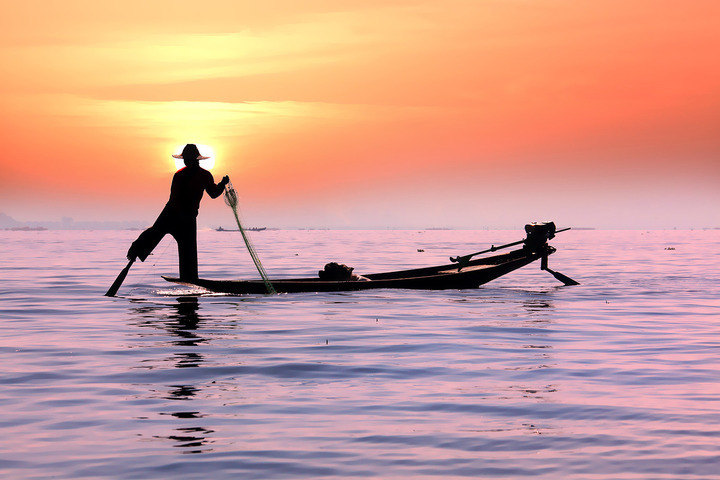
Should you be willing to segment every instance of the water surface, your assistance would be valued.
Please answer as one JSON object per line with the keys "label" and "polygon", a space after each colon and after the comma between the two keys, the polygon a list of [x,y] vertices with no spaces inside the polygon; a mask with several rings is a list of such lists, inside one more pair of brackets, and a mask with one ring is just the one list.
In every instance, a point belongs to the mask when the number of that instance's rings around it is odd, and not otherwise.
{"label": "water surface", "polygon": [[[207,295],[163,282],[159,274],[176,274],[175,244],[167,238],[144,264],[135,265],[116,299],[101,296],[124,265],[122,254],[138,232],[1,232],[0,314],[6,327],[0,333],[0,426],[0,474],[5,478],[384,478],[720,478],[720,337],[719,314],[720,230],[696,231],[571,231],[558,235],[549,266],[583,283],[577,287],[564,287],[534,264],[475,290],[425,291],[382,290],[346,293],[235,296]],[[270,277],[314,275],[328,261],[341,261],[364,273],[443,263],[451,256],[522,238],[521,231],[266,231],[251,234]],[[213,278],[257,277],[237,233],[204,231],[199,234],[201,275]]]}

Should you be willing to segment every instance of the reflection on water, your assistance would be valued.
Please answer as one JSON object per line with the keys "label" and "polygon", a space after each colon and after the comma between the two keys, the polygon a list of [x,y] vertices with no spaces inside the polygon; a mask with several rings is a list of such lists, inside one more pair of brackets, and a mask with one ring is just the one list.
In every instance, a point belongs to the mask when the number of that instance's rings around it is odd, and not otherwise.
{"label": "reflection on water", "polygon": [[[134,313],[138,318],[137,325],[162,330],[170,335],[169,339],[165,342],[171,350],[182,347],[182,351],[176,351],[165,361],[173,363],[175,368],[198,368],[205,360],[204,354],[186,349],[200,346],[210,340],[197,333],[204,320],[199,313],[200,305],[197,297],[184,296],[176,298],[176,304],[144,306],[134,309]],[[159,412],[158,414],[172,417],[183,421],[182,425],[174,428],[176,434],[164,436],[155,435],[154,438],[165,438],[175,442],[175,447],[183,449],[183,453],[200,453],[213,451],[205,446],[213,442],[209,437],[215,431],[196,424],[188,426],[184,421],[199,419],[207,416],[200,411],[184,409]],[[167,394],[163,398],[174,401],[192,402],[202,390],[198,386],[191,384],[170,385]],[[152,363],[154,359],[145,359],[142,363]]]}
{"label": "reflection on water", "polygon": [[189,400],[199,392],[198,389],[190,385],[173,385],[171,390],[169,391],[169,395],[164,398],[171,400]]}
{"label": "reflection on water", "polygon": [[548,309],[553,310],[555,309],[554,298],[558,293],[558,289],[563,287],[556,287],[554,288],[549,288],[539,289],[532,291],[523,291],[524,295],[522,297],[522,306],[530,316],[541,316],[544,314],[548,313]]}
{"label": "reflection on water", "polygon": [[175,447],[184,449],[183,453],[202,453],[212,451],[211,449],[203,448],[206,444],[211,443],[208,439],[208,436],[213,433],[213,430],[206,429],[202,427],[183,427],[181,428],[177,428],[178,434],[165,437],[175,442],[176,442]]}

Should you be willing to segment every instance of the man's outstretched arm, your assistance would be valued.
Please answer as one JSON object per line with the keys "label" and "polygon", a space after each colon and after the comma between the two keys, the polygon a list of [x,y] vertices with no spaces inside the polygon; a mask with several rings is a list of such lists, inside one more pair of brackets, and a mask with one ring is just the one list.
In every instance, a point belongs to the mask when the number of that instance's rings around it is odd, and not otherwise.
{"label": "man's outstretched arm", "polygon": [[212,199],[216,198],[222,194],[226,186],[229,181],[229,178],[226,174],[217,185],[214,183],[214,179],[210,176],[208,185],[205,190]]}

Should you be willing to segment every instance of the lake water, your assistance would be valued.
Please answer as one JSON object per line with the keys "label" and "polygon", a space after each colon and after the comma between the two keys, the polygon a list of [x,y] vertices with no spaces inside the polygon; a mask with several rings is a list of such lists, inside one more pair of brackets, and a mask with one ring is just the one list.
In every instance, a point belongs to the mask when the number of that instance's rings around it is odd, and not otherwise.
{"label": "lake water", "polygon": [[[229,479],[316,478],[440,479],[457,478],[720,478],[720,230],[694,231],[570,231],[558,235],[549,266],[583,283],[565,288],[535,263],[478,289],[439,291],[382,290],[350,293],[233,296],[205,295],[163,282],[159,274],[176,274],[175,243],[167,237],[145,264],[136,263],[116,299],[102,296],[126,262],[122,256],[139,231],[0,232],[0,314],[5,328],[0,333],[0,477],[7,478]],[[448,257],[523,238],[522,230],[512,231],[265,231],[250,234],[270,276],[313,276],[328,261],[347,263],[362,273],[444,263]],[[213,278],[258,277],[238,233],[203,231],[199,235],[201,276]]]}

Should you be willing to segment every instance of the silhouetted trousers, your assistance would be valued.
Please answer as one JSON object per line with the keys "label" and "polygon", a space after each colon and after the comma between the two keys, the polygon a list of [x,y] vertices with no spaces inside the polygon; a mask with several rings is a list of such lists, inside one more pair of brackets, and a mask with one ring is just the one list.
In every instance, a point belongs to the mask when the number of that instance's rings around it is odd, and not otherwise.
{"label": "silhouetted trousers", "polygon": [[179,259],[179,277],[183,280],[197,280],[198,274],[197,241],[196,214],[179,212],[166,206],[153,225],[142,233],[130,247],[130,252],[144,262],[147,257],[167,234],[171,234],[177,242]]}

